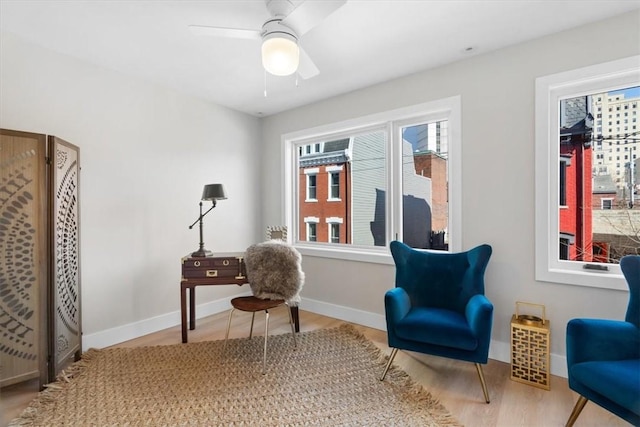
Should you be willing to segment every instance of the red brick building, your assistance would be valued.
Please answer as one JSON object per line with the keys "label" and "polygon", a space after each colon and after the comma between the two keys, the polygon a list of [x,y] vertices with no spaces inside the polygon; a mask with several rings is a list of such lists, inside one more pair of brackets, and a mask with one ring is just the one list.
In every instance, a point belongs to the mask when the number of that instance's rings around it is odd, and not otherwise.
{"label": "red brick building", "polygon": [[447,173],[447,160],[440,155],[431,151],[414,153],[414,161],[416,174],[427,177],[432,179],[431,208],[431,230],[436,231],[446,230],[448,227],[448,196]]}
{"label": "red brick building", "polygon": [[592,155],[591,138],[592,134],[590,108],[590,97],[581,97],[562,101],[561,108],[559,191],[559,229],[560,259],[587,261],[593,261],[592,220]]}
{"label": "red brick building", "polygon": [[350,243],[350,228],[351,220],[349,202],[351,197],[349,193],[351,186],[350,179],[351,175],[349,157],[349,139],[341,140],[309,145],[301,147],[299,175],[299,227],[301,240],[336,243]]}

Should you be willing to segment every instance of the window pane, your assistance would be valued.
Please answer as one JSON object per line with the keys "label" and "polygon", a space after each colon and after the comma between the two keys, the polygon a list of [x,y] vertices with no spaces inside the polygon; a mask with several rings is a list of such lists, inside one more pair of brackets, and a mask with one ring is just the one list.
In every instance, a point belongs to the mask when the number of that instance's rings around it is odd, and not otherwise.
{"label": "window pane", "polygon": [[[637,111],[640,97],[640,87],[628,87],[604,93],[595,93],[561,100],[559,105],[560,141],[560,168],[559,201],[562,206],[559,210],[559,227],[561,250],[560,259],[588,262],[617,263],[623,255],[640,253],[640,210],[637,202],[640,185],[637,170],[640,165],[637,156],[640,151],[640,139],[637,131],[625,129],[620,126],[604,127],[594,126],[594,116],[601,110],[605,122],[619,124],[620,111]],[[561,235],[572,235],[576,238],[571,242],[563,241]],[[614,156],[610,153],[621,153]]]}
{"label": "window pane", "polygon": [[317,231],[317,224],[315,223],[308,223],[307,226],[307,240],[310,241],[316,241]]}
{"label": "window pane", "polygon": [[562,157],[560,162],[559,187],[559,206],[566,206],[566,171],[567,163]]}
{"label": "window pane", "polygon": [[331,243],[340,243],[340,225],[336,223],[332,223],[331,225],[330,223],[330,228],[331,236],[330,234]]}
{"label": "window pane", "polygon": [[337,172],[333,172],[330,176],[331,182],[331,186],[330,190],[331,192],[330,197],[336,199],[340,197],[340,178],[338,173]]}
{"label": "window pane", "polygon": [[[351,137],[308,144],[321,149],[318,153],[306,149],[296,150],[299,154],[298,162],[300,185],[309,185],[310,179],[314,175],[314,200],[299,198],[298,216],[299,230],[304,230],[304,218],[311,217],[318,218],[315,241],[372,246],[386,246],[385,229],[386,218],[385,214],[386,182],[386,133],[382,131],[375,131],[362,134],[355,134]],[[333,234],[328,218],[332,219],[337,234]],[[298,235],[298,240],[310,240]],[[312,176],[309,170],[318,170]]]}
{"label": "window pane", "polygon": [[402,172],[403,214],[403,239],[405,243],[415,248],[427,248],[439,250],[448,250],[448,180],[447,176],[448,164],[448,120],[410,126],[402,128],[402,146],[403,168]]}
{"label": "window pane", "polygon": [[313,200],[317,199],[316,186],[317,188],[317,179],[316,175],[308,175],[307,180],[307,199],[309,200]]}
{"label": "window pane", "polygon": [[560,238],[560,245],[559,256],[561,260],[567,260],[569,255],[568,249],[569,247],[569,240],[567,239]]}

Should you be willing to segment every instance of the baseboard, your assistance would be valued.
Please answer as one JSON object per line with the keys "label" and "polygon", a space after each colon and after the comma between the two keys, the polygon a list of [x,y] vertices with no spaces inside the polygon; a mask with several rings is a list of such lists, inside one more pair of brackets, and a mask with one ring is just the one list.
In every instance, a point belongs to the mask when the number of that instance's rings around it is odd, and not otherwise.
{"label": "baseboard", "polygon": [[[84,352],[90,348],[103,348],[176,326],[180,324],[180,310],[143,320],[90,334],[84,334],[82,338],[82,347]],[[198,319],[229,310],[230,306],[230,300],[236,296],[249,295],[249,292],[231,296],[197,305],[196,314]]]}
{"label": "baseboard", "polygon": [[[136,338],[165,329],[173,327],[180,324],[180,311],[174,312],[91,334],[83,335],[83,351],[92,348],[103,348]],[[386,331],[386,321],[383,315],[307,298],[303,298],[299,308],[303,310],[354,323],[376,329]],[[231,298],[239,295],[235,295],[206,303],[198,305],[196,310],[198,319],[229,310]],[[510,363],[510,344],[492,339],[489,356],[493,360]],[[566,357],[552,353],[550,356],[551,374],[565,378],[567,378]]]}
{"label": "baseboard", "polygon": [[369,312],[348,307],[306,298],[302,298],[300,309],[350,322],[380,330],[386,331],[386,321],[384,315]]}

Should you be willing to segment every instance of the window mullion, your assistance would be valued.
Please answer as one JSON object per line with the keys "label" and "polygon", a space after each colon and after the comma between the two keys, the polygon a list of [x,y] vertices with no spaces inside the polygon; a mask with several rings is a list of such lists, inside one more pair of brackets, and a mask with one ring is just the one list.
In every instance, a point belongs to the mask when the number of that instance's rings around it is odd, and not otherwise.
{"label": "window mullion", "polygon": [[394,122],[387,122],[387,129],[388,147],[387,155],[388,161],[387,168],[388,172],[387,181],[387,188],[390,190],[387,198],[387,215],[389,220],[387,226],[387,242],[394,240],[403,240],[402,225],[402,153],[401,134],[400,127]]}

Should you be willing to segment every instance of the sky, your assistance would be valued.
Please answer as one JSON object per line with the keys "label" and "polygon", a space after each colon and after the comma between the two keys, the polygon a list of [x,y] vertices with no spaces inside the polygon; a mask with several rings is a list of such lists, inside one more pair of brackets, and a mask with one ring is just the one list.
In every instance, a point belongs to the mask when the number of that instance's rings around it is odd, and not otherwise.
{"label": "sky", "polygon": [[634,98],[640,97],[640,86],[636,86],[636,87],[629,88],[610,92],[609,91],[608,95],[615,95],[620,93],[624,93],[625,99]]}

